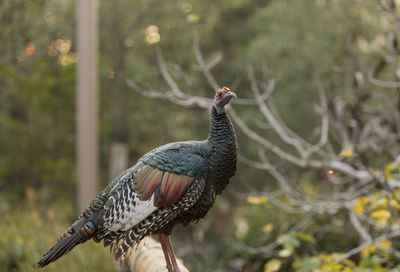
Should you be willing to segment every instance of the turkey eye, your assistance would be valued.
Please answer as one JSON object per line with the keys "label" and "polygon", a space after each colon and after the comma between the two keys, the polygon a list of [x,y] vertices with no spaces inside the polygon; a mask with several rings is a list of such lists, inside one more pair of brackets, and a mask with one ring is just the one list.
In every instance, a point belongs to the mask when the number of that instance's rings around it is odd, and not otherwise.
{"label": "turkey eye", "polygon": [[218,95],[220,98],[222,96],[222,92],[219,92]]}

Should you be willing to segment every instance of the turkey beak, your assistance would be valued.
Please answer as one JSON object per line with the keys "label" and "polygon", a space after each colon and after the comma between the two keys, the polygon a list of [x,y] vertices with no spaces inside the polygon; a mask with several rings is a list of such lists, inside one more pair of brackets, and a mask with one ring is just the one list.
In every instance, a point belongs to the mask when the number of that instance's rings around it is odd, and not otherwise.
{"label": "turkey beak", "polygon": [[237,95],[233,92],[232,91],[228,91],[227,94],[229,97],[233,97],[233,98],[237,99]]}

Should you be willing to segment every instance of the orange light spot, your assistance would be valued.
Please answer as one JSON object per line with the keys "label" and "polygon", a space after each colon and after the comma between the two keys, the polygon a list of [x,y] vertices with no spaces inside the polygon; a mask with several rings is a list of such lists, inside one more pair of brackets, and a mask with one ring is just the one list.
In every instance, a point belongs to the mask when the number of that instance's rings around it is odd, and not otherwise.
{"label": "orange light spot", "polygon": [[33,42],[28,42],[28,43],[25,50],[25,55],[26,57],[30,57],[30,56],[34,55],[34,54],[36,50],[36,48]]}

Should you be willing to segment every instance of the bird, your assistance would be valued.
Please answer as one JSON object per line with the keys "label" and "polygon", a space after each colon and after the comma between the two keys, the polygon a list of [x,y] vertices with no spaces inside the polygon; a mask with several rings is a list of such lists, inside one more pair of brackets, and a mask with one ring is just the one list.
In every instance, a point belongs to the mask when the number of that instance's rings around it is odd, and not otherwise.
{"label": "bird", "polygon": [[190,223],[195,223],[206,215],[213,205],[217,195],[221,194],[236,172],[237,155],[238,145],[235,131],[225,109],[232,98],[236,98],[236,94],[227,87],[222,87],[216,91],[210,115],[210,130],[207,139],[200,141],[187,141],[170,143],[154,149],[140,158],[135,165],[126,170],[113,180],[104,190],[100,192],[78,218],[61,236],[53,247],[34,266],[40,268],[52,263],[72,250],[75,246],[91,239],[98,243],[103,241],[105,247],[109,246],[115,260],[123,261],[142,239],[150,235],[158,235],[159,240],[165,257],[166,267],[169,272],[180,272],[170,241],[170,236],[174,227],[179,224],[186,226]]}

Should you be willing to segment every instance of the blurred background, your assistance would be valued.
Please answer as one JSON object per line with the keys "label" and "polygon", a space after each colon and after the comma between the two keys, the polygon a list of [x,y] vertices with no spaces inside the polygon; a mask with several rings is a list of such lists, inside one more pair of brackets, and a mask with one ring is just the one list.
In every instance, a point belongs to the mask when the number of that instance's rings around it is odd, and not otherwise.
{"label": "blurred background", "polygon": [[[346,271],[367,272],[400,271],[400,191],[399,158],[400,104],[400,76],[398,35],[400,30],[400,0],[342,0],[238,0],[204,1],[115,0],[100,1],[98,11],[99,51],[98,56],[99,104],[99,175],[97,191],[109,184],[119,166],[132,166],[145,152],[169,142],[207,138],[209,122],[209,99],[214,95],[216,86],[229,86],[239,95],[229,112],[238,135],[240,156],[236,176],[204,220],[185,228],[177,227],[172,236],[175,251],[191,271]],[[32,271],[32,266],[79,214],[77,194],[76,127],[77,35],[76,0],[2,0],[0,4],[0,177],[0,271]],[[100,244],[86,243],[42,271],[114,271],[113,257]]]}

